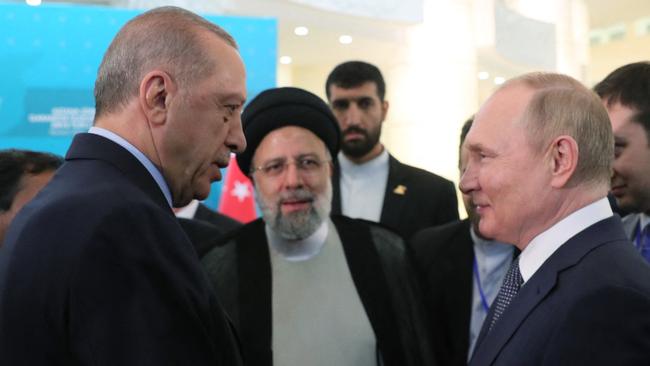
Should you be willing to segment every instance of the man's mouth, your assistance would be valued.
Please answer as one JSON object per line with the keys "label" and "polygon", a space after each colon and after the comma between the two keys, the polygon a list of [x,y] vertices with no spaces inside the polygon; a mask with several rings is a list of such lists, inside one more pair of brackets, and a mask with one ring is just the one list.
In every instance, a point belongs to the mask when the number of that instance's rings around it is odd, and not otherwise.
{"label": "man's mouth", "polygon": [[280,203],[283,213],[289,213],[297,211],[305,210],[310,208],[313,200],[305,198],[303,199],[286,199],[281,201]]}
{"label": "man's mouth", "polygon": [[612,186],[611,191],[611,192],[615,197],[619,197],[623,195],[624,195],[626,186],[625,184],[619,184],[621,185]]}
{"label": "man's mouth", "polygon": [[346,141],[349,140],[353,140],[362,139],[366,138],[366,132],[358,128],[352,128],[347,130],[343,134]]}
{"label": "man's mouth", "polygon": [[490,206],[486,204],[479,204],[475,203],[474,206],[476,213],[480,215]]}

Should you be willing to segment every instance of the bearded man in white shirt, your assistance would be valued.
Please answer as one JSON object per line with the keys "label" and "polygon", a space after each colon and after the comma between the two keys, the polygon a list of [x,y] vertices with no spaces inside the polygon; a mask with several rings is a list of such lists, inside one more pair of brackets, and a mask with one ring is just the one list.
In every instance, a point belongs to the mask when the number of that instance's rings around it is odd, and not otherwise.
{"label": "bearded man in white shirt", "polygon": [[480,218],[479,229],[485,235],[500,241],[515,244],[522,252],[512,265],[483,326],[470,365],[650,365],[650,267],[627,240],[619,217],[613,215],[607,200],[612,166],[614,141],[607,113],[599,97],[569,76],[533,72],[511,80],[498,89],[481,108],[466,138],[465,147],[469,153],[469,161],[460,183],[461,191],[470,195]]}

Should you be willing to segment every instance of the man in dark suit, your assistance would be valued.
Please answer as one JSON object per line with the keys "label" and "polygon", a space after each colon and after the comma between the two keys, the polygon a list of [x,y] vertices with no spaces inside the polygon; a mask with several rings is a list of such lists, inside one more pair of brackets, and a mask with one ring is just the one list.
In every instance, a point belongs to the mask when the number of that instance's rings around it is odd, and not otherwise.
{"label": "man in dark suit", "polygon": [[76,135],[66,156],[66,162],[39,195],[18,214],[7,235],[6,246],[0,254],[0,365],[241,365],[239,349],[229,322],[218,304],[191,245],[170,208],[186,205],[192,198],[207,198],[212,181],[220,179],[220,168],[227,165],[231,152],[245,149],[239,111],[246,97],[244,67],[231,36],[219,27],[190,12],[174,7],[153,9],[129,21],[116,35],[100,66],[95,87],[96,111],[94,125],[88,133]]}
{"label": "man in dark suit", "polygon": [[338,121],[342,134],[341,148],[332,178],[334,191],[332,203],[332,213],[379,222],[395,230],[407,239],[418,230],[459,219],[455,188],[452,182],[427,171],[403,164],[391,155],[380,142],[381,128],[390,104],[385,99],[385,83],[379,68],[365,62],[351,61],[338,65],[327,78],[326,93],[331,107]]}
{"label": "man in dark suit", "polygon": [[192,242],[200,258],[213,246],[215,238],[220,237],[242,226],[240,222],[227,216],[212,210],[202,203],[195,199],[185,206],[181,208],[174,208],[175,215],[178,219],[181,226]]}
{"label": "man in dark suit", "polygon": [[189,204],[181,208],[175,208],[174,211],[176,216],[180,219],[191,219],[198,220],[205,223],[208,223],[218,228],[221,232],[226,233],[240,227],[242,223],[226,215],[216,212],[197,200],[192,200]]}
{"label": "man in dark suit", "polygon": [[594,87],[595,92],[600,96],[607,108],[615,138],[615,160],[613,166],[612,187],[611,192],[616,199],[619,209],[628,213],[623,219],[624,228],[628,236],[642,255],[650,262],[650,98],[650,62],[645,61],[625,65],[615,70]]}
{"label": "man in dark suit", "polygon": [[[423,286],[423,293],[432,335],[432,346],[438,365],[454,366],[466,366],[472,351],[487,313],[500,288],[515,251],[513,246],[484,238],[478,230],[479,218],[469,196],[463,195],[464,205],[468,215],[467,219],[421,230],[414,235],[410,243],[416,268]],[[471,118],[463,125],[460,138],[459,159],[459,169],[461,173],[465,170],[469,153],[461,148],[472,123]]]}
{"label": "man in dark suit", "polygon": [[614,216],[607,200],[614,149],[614,140],[606,110],[598,97],[573,78],[559,74],[533,73],[510,80],[497,90],[480,109],[466,138],[464,147],[469,153],[469,161],[460,183],[461,190],[470,196],[480,217],[479,229],[483,235],[516,245],[522,252],[511,266],[481,331],[469,365],[649,365],[650,359],[650,268],[627,239],[618,216]]}
{"label": "man in dark suit", "polygon": [[181,226],[191,241],[196,251],[200,258],[210,250],[214,244],[215,238],[221,237],[230,232],[242,226],[240,222],[227,216],[212,210],[198,200],[194,200],[186,206],[174,210]]}

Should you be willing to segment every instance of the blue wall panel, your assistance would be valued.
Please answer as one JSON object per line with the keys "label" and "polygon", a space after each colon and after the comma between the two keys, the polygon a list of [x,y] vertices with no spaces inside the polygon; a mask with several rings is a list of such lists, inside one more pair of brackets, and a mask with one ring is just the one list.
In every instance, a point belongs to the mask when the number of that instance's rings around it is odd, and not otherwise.
{"label": "blue wall panel", "polygon": [[[89,129],[94,113],[93,88],[97,70],[104,52],[116,33],[125,22],[142,12],[103,7],[67,5],[43,5],[35,8],[23,4],[0,4],[0,99],[0,148],[20,148],[52,152],[63,156],[74,134]],[[275,19],[238,17],[205,16],[210,20],[227,30],[237,40],[247,71],[247,84],[249,100],[261,91],[276,85],[277,25]],[[216,183],[208,203],[215,208],[218,200],[219,183]]]}

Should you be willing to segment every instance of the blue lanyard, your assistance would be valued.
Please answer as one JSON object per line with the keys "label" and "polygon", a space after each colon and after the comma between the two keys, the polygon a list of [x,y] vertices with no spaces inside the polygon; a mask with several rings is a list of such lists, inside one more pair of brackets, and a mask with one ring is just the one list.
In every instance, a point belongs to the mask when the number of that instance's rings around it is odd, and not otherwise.
{"label": "blue lanyard", "polygon": [[481,302],[484,309],[487,314],[489,311],[489,306],[484,292],[482,286],[478,269],[478,265],[477,263],[476,256],[474,256],[473,261],[473,270],[481,299]]}

